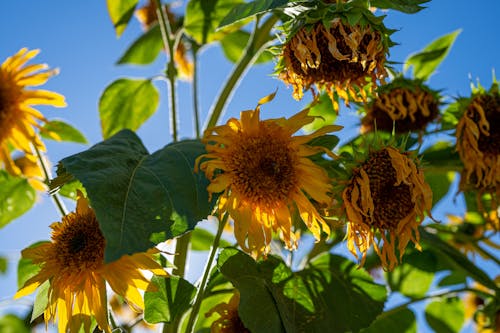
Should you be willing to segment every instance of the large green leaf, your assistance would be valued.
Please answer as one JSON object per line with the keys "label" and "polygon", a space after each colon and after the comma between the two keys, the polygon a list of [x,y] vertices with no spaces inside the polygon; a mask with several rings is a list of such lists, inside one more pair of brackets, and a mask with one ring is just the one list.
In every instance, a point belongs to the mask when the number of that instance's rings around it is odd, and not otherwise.
{"label": "large green leaf", "polygon": [[429,0],[370,0],[370,5],[382,9],[394,9],[406,13],[412,14],[417,12],[425,8],[427,8],[420,5],[431,1]]}
{"label": "large green leaf", "polygon": [[256,262],[247,255],[237,250],[229,248],[220,253],[218,264],[220,271],[239,291],[241,295],[239,310],[240,317],[247,328],[253,332],[329,332],[334,326],[336,332],[358,331],[367,326],[382,312],[386,295],[385,287],[374,283],[369,274],[352,262],[344,258],[326,253],[313,260],[308,268],[293,274],[283,261],[275,257],[268,257],[266,261]]}
{"label": "large green leaf", "polygon": [[317,130],[326,125],[333,125],[337,117],[338,113],[333,107],[333,105],[327,93],[322,93],[320,96],[318,101],[308,105],[309,109],[309,115],[317,117],[313,122],[304,126],[304,130],[308,132],[312,132]]}
{"label": "large green leaf", "polygon": [[160,30],[159,25],[155,25],[142,35],[136,40],[131,45],[117,62],[119,64],[130,64],[145,65],[154,62],[160,52],[163,48],[163,43]]}
{"label": "large green leaf", "polygon": [[103,137],[106,139],[123,129],[137,130],[148,118],[156,112],[159,100],[159,94],[157,90],[149,79],[127,79],[123,78],[115,81],[105,89],[99,101],[99,110]]}
{"label": "large green leaf", "polygon": [[11,175],[4,170],[0,170],[0,229],[29,210],[34,205],[36,197],[36,192],[25,178],[17,177]]}
{"label": "large green leaf", "polygon": [[12,314],[7,314],[1,317],[0,318],[0,332],[7,333],[28,333],[31,331],[25,321],[18,317]]}
{"label": "large green leaf", "polygon": [[286,6],[289,0],[257,0],[249,2],[236,5],[221,21],[219,25],[219,28],[227,26],[239,21],[256,15],[265,13],[274,9]]}
{"label": "large green leaf", "polygon": [[128,24],[133,14],[138,3],[138,0],[107,0],[107,8],[117,36],[121,36],[123,32]]}
{"label": "large green leaf", "polygon": [[186,9],[186,13],[184,21],[184,29],[198,44],[203,45],[220,39],[225,36],[228,32],[223,30],[216,30],[222,20],[234,6],[243,2],[243,0],[190,0],[187,5]]}
{"label": "large green leaf", "polygon": [[404,71],[405,71],[411,66],[413,66],[413,74],[414,78],[419,79],[426,80],[433,74],[435,70],[446,57],[450,50],[456,38],[461,31],[460,29],[440,37],[429,44],[420,52],[411,55],[405,60]]}
{"label": "large green leaf", "polygon": [[433,207],[449,192],[450,186],[455,179],[458,173],[451,171],[447,171],[442,169],[438,170],[432,170],[432,168],[426,171],[424,166],[425,177],[425,181],[428,183],[432,190],[432,205]]}
{"label": "large green leaf", "polygon": [[58,141],[73,142],[78,143],[87,144],[88,142],[84,135],[76,128],[69,124],[63,121],[59,120],[52,120],[44,124],[40,131],[41,136],[47,139],[50,139]]}
{"label": "large green leaf", "polygon": [[124,130],[85,151],[60,160],[57,170],[57,177],[51,183],[51,189],[56,189],[67,182],[78,179],[85,188],[106,240],[105,258],[107,262],[115,260],[126,254],[145,251],[156,243],[178,236],[191,229],[210,213],[210,206],[206,189],[208,181],[203,174],[193,173],[194,162],[197,157],[205,152],[204,145],[198,141],[188,140],[170,144],[152,154],[148,152],[134,131]]}
{"label": "large green leaf", "polygon": [[[251,34],[243,30],[239,30],[227,35],[220,40],[223,52],[227,59],[234,63],[236,63],[241,57],[243,52],[244,52]],[[269,52],[263,51],[259,56],[255,62],[256,64],[269,62],[275,57]]]}
{"label": "large green leaf", "polygon": [[414,313],[407,308],[394,312],[383,313],[367,328],[360,331],[363,333],[384,333],[388,332],[409,333],[416,333],[417,331],[416,319]]}
{"label": "large green leaf", "polygon": [[144,298],[145,305],[144,318],[148,323],[157,323],[162,322],[172,324],[176,328],[176,323],[180,322],[183,315],[190,307],[193,299],[196,293],[196,288],[189,282],[179,277],[172,276],[168,278],[158,277],[154,276],[152,282],[158,286],[158,291],[145,293]]}
{"label": "large green leaf", "polygon": [[435,332],[444,333],[459,333],[464,321],[464,306],[460,298],[456,297],[452,298],[444,298],[428,304],[425,310],[425,317],[428,324],[433,328]]}
{"label": "large green leaf", "polygon": [[[32,260],[27,258],[22,258],[18,261],[17,274],[17,282],[18,288],[23,287],[26,282],[32,277],[39,273],[41,268],[39,264],[34,264]],[[29,248],[34,248],[48,241],[39,241],[41,242],[36,242],[30,245]]]}

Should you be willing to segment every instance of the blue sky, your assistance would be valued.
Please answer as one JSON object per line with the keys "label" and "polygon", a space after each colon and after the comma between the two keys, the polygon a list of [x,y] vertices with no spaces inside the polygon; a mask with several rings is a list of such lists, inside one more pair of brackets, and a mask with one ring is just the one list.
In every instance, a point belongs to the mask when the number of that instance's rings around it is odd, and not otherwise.
{"label": "blue sky", "polygon": [[[150,77],[162,72],[165,59],[162,55],[154,65],[145,67],[114,65],[132,41],[140,35],[141,31],[138,23],[134,19],[121,38],[117,39],[107,13],[105,1],[26,0],[22,1],[2,1],[0,8],[0,62],[23,47],[42,49],[42,53],[33,62],[45,62],[51,66],[60,68],[60,74],[49,81],[45,88],[65,94],[69,106],[65,109],[41,108],[47,118],[61,118],[78,127],[93,145],[102,140],[97,106],[99,97],[106,86],[116,79],[122,77]],[[449,55],[429,82],[431,87],[451,96],[468,95],[470,91],[469,75],[474,79],[479,78],[484,86],[490,86],[493,68],[500,72],[500,40],[497,23],[500,6],[499,0],[467,1],[435,0],[427,4],[428,8],[414,15],[410,15],[389,11],[385,23],[388,28],[399,29],[391,38],[399,44],[391,49],[390,59],[401,63],[409,54],[417,51],[436,38],[457,29],[462,29]],[[36,241],[49,238],[49,224],[60,219],[47,194],[40,194],[38,202],[32,210],[0,231],[0,256],[8,256],[10,266],[6,276],[0,276],[0,314],[8,306],[16,288],[16,276],[15,267],[21,249]],[[254,67],[242,81],[222,120],[238,115],[241,110],[254,108],[257,100],[279,88],[276,100],[263,107],[262,116],[268,118],[291,114],[301,109],[307,101],[297,102],[291,98],[291,90],[271,76],[273,63]],[[206,48],[200,57],[201,118],[204,119],[219,88],[232,66],[224,59],[218,46],[211,46]],[[151,152],[170,142],[168,112],[167,87],[165,82],[157,82],[156,86],[161,91],[161,102],[157,113],[137,132],[146,146]],[[191,114],[192,110],[190,87],[185,83],[179,83],[180,138],[193,137]],[[54,165],[62,158],[88,148],[84,145],[47,142],[48,156]],[[452,213],[456,207],[444,206],[443,212]],[[344,122],[349,128],[353,117],[346,117]],[[196,277],[196,268],[191,274]],[[346,113],[355,111],[341,110]]]}

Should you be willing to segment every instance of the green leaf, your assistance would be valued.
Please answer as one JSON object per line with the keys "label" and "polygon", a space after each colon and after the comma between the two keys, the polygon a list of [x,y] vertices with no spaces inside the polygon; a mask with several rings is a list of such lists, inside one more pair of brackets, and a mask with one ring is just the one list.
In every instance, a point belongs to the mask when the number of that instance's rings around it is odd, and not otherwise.
{"label": "green leaf", "polygon": [[392,312],[389,314],[382,313],[369,327],[360,331],[363,333],[384,333],[388,332],[409,333],[416,333],[417,331],[416,319],[414,314],[410,309],[405,308],[396,312]]}
{"label": "green leaf", "polygon": [[338,114],[333,107],[333,105],[329,97],[326,93],[322,93],[319,98],[318,102],[313,105],[309,104],[310,109],[308,115],[317,117],[313,122],[304,126],[304,130],[308,132],[313,132],[317,130],[326,125],[330,125],[334,124]]}
{"label": "green leaf", "polygon": [[412,14],[417,12],[425,8],[427,8],[420,5],[431,1],[429,0],[370,0],[370,5],[382,9],[394,9],[405,13]]}
{"label": "green leaf", "polygon": [[464,320],[464,306],[460,298],[456,297],[451,298],[446,298],[435,301],[427,305],[425,311],[425,317],[427,322],[435,332],[446,333],[458,333],[462,327]]}
{"label": "green leaf", "polygon": [[243,0],[190,0],[187,5],[186,9],[186,13],[184,21],[184,28],[187,34],[191,36],[198,44],[203,45],[220,39],[225,36],[228,32],[227,30],[216,30],[222,20],[234,7],[234,6],[243,2]]}
{"label": "green leaf", "polygon": [[86,197],[87,195],[86,191],[85,189],[81,183],[81,182],[75,179],[65,184],[59,189],[58,193],[61,195],[71,199],[76,200],[77,198],[77,190],[80,190]]}
{"label": "green leaf", "polygon": [[0,332],[5,333],[28,333],[31,331],[30,329],[25,322],[25,321],[18,317],[12,314],[7,314],[2,317],[0,317]]}
{"label": "green leaf", "polygon": [[167,278],[158,277],[154,276],[151,281],[158,286],[158,291],[152,292],[145,292],[144,297],[145,306],[144,315],[144,319],[149,323],[156,323],[163,322],[173,324],[179,322],[186,311],[190,309],[192,301],[196,293],[196,288],[190,283],[182,278],[174,276]]}
{"label": "green leaf", "polygon": [[127,26],[133,14],[138,3],[138,0],[107,0],[107,7],[110,17],[115,29],[116,34],[119,38]]}
{"label": "green leaf", "polygon": [[455,285],[460,284],[465,284],[466,282],[467,277],[465,273],[461,271],[457,272],[453,270],[450,274],[441,279],[438,284],[438,287],[446,287]]}
{"label": "green leaf", "polygon": [[11,175],[4,170],[0,170],[0,229],[29,210],[34,205],[36,198],[36,192],[30,185],[27,179],[20,177],[16,177]]}
{"label": "green leaf", "polygon": [[[198,227],[193,230],[191,234],[191,249],[195,251],[208,251],[213,243],[215,235],[204,229]],[[221,238],[220,242],[219,247],[228,247],[232,245],[232,244]]]}
{"label": "green leaf", "polygon": [[[221,39],[221,46],[225,56],[229,60],[234,63],[238,61],[244,51],[250,37],[250,33],[242,30],[238,30],[227,35]],[[259,56],[255,62],[256,64],[270,62],[275,57],[269,52],[263,51]]]}
{"label": "green leaf", "polygon": [[440,169],[434,169],[430,168],[429,170],[425,170],[425,174],[424,174],[426,182],[429,184],[432,190],[432,204],[433,208],[448,192],[451,184],[455,179],[458,173],[452,171],[448,171]]}
{"label": "green leaf", "polygon": [[220,28],[230,25],[236,22],[256,15],[265,13],[277,8],[283,7],[288,4],[289,0],[256,0],[251,2],[239,4],[234,7],[220,22],[219,27]]}
{"label": "green leaf", "polygon": [[8,261],[6,257],[0,257],[0,273],[3,274],[7,272],[8,265]]}
{"label": "green leaf", "polygon": [[156,112],[159,100],[159,94],[157,90],[149,79],[118,79],[105,89],[99,101],[99,110],[103,137],[106,139],[123,129],[137,130],[146,120]]}
{"label": "green leaf", "polygon": [[50,282],[51,281],[47,280],[38,287],[37,294],[33,305],[33,309],[31,317],[32,322],[34,320],[43,314],[47,307],[48,303],[48,297],[50,286]]}
{"label": "green leaf", "polygon": [[430,251],[432,251],[441,258],[446,259],[452,270],[456,270],[466,272],[469,277],[489,288],[494,290],[498,289],[496,285],[486,273],[473,263],[462,253],[447,243],[442,240],[436,235],[429,233],[423,228],[419,228],[419,232],[421,237],[421,243],[426,245]]}
{"label": "green leaf", "polygon": [[314,259],[308,268],[300,272],[292,273],[285,263],[278,258],[270,256],[264,261],[256,262],[249,256],[235,249],[227,248],[221,253],[218,260],[218,266],[221,272],[239,291],[241,296],[239,308],[239,315],[246,327],[253,332],[328,332],[334,326],[338,332],[357,331],[369,325],[382,312],[386,295],[385,287],[374,283],[369,274],[352,262],[344,258],[326,253]]}
{"label": "green leaf", "polygon": [[455,170],[457,171],[462,169],[463,165],[456,150],[455,146],[448,142],[438,142],[431,147],[423,152],[423,164],[425,169],[431,172],[439,171],[440,172],[448,172],[451,170]]}
{"label": "green leaf", "polygon": [[[25,258],[21,258],[18,263],[17,272],[17,280],[18,288],[23,287],[26,282],[32,277],[36,275],[41,269],[40,265],[33,263],[31,259]],[[41,242],[36,242],[30,245],[29,248],[33,248],[43,244],[44,243],[48,243],[48,241],[39,241]]]}
{"label": "green leaf", "polygon": [[422,252],[414,251],[405,255],[404,259],[404,263],[398,266],[391,272],[387,273],[388,277],[388,281],[392,291],[397,291],[406,296],[414,298],[423,297],[429,289],[434,278],[437,266],[437,259],[434,253],[424,249]]}
{"label": "green leaf", "polygon": [[406,60],[404,66],[404,71],[406,72],[410,66],[413,66],[413,75],[415,79],[421,79],[425,81],[433,74],[435,70],[446,57],[450,50],[456,38],[461,31],[460,29],[440,37],[429,44],[420,52],[410,55]]}
{"label": "green leaf", "polygon": [[136,40],[131,45],[117,62],[119,64],[127,64],[146,65],[154,62],[160,52],[163,48],[163,44],[160,30],[159,25],[155,25],[142,35]]}
{"label": "green leaf", "polygon": [[203,174],[193,172],[195,159],[205,152],[204,145],[198,141],[188,140],[170,144],[150,155],[134,131],[124,130],[85,151],[60,160],[57,170],[57,177],[51,183],[50,188],[54,190],[75,178],[79,180],[85,188],[106,240],[105,258],[106,262],[115,260],[126,254],[145,251],[157,243],[180,235],[194,228],[197,222],[207,217],[210,211],[207,189],[208,181]]}
{"label": "green leaf", "polygon": [[52,120],[48,122],[41,128],[40,133],[43,138],[50,139],[58,141],[73,142],[77,143],[88,144],[86,137],[77,129],[71,125],[63,121],[59,120]]}

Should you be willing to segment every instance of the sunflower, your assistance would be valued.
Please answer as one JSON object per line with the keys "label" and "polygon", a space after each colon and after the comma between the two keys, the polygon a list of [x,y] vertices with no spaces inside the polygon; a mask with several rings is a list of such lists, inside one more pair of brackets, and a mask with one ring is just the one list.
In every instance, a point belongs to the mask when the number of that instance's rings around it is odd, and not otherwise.
{"label": "sunflower", "polygon": [[210,193],[220,193],[218,208],[220,212],[228,212],[234,221],[234,234],[241,248],[256,257],[269,253],[272,231],[279,232],[288,249],[295,249],[298,236],[292,230],[292,215],[298,211],[300,217],[305,223],[316,239],[320,239],[321,229],[329,234],[329,227],[310,200],[325,205],[332,201],[328,194],[331,189],[331,182],[325,170],[307,158],[322,152],[336,157],[324,147],[307,145],[312,139],[333,131],[340,130],[340,126],[330,125],[308,135],[291,136],[298,130],[316,118],[308,115],[308,108],[289,118],[259,120],[262,99],[256,109],[241,112],[240,120],[232,118],[226,124],[208,130],[203,139],[206,144],[207,153],[198,158],[197,165],[212,182],[207,188]]}
{"label": "sunflower", "polygon": [[[193,76],[194,66],[192,61],[188,58],[187,54],[188,48],[185,41],[181,40],[177,45],[177,47],[174,53],[174,60],[178,67],[180,79],[191,80]],[[157,9],[155,1],[153,0],[135,11],[135,16],[140,23],[145,32],[158,23]],[[183,17],[178,18],[170,9],[168,5],[164,5],[163,8],[167,16],[169,22],[174,34],[177,30],[182,28]]]}
{"label": "sunflower", "polygon": [[[342,193],[342,197],[348,222],[347,229],[348,249],[358,259],[358,250],[362,255],[361,265],[363,265],[369,248],[373,245],[375,251],[380,258],[384,269],[392,270],[401,258],[410,239],[420,250],[418,228],[424,217],[424,212],[430,213],[432,202],[432,192],[425,180],[422,172],[408,155],[391,146],[387,147],[371,152],[366,160],[360,166],[353,169],[353,175]],[[399,253],[399,260],[396,254],[396,248]]]}
{"label": "sunflower", "polygon": [[43,152],[46,148],[34,129],[40,127],[38,121],[45,122],[46,120],[40,112],[31,106],[36,105],[51,105],[57,107],[66,107],[64,96],[50,91],[36,89],[30,90],[25,88],[32,86],[38,86],[46,83],[49,78],[57,74],[57,69],[48,70],[48,66],[44,64],[24,65],[38,54],[40,50],[30,50],[23,48],[19,52],[5,60],[0,67],[0,163],[4,164],[7,171],[13,175],[19,175],[23,173],[11,158],[11,150],[20,150],[27,156],[33,156],[32,145]]}
{"label": "sunflower", "polygon": [[402,77],[398,77],[388,84],[379,86],[377,96],[370,100],[363,108],[366,113],[362,120],[362,133],[375,131],[375,129],[390,132],[394,131],[399,134],[411,132],[423,132],[429,123],[433,121],[438,117],[439,113],[440,98],[438,92],[432,90],[420,80],[408,79]]}
{"label": "sunflower", "polygon": [[493,220],[498,221],[498,199],[500,195],[500,95],[497,83],[495,79],[489,91],[480,86],[474,88],[471,98],[464,98],[457,101],[458,107],[463,114],[459,120],[456,128],[457,150],[464,166],[460,185],[461,189],[466,191],[470,189],[478,191],[479,198],[485,193],[491,194],[491,211],[497,212]]}
{"label": "sunflower", "polygon": [[107,312],[106,281],[117,294],[125,298],[135,310],[144,309],[144,303],[139,290],[154,290],[155,288],[143,274],[140,270],[148,270],[155,274],[164,276],[168,274],[163,269],[151,256],[155,251],[151,250],[146,253],[138,253],[131,255],[125,255],[115,262],[109,263],[104,262],[105,239],[100,229],[94,211],[89,207],[87,199],[78,190],[76,211],[63,217],[62,222],[56,222],[51,225],[52,231],[52,242],[46,242],[39,245],[22,251],[23,258],[31,259],[34,264],[40,265],[41,269],[36,275],[30,278],[16,294],[15,299],[29,294],[45,282],[49,280],[48,302],[44,312],[46,326],[51,319],[55,322],[57,314],[59,332],[78,332],[82,326],[86,331],[90,331],[91,317],[94,317],[99,327],[106,332],[111,332]]}
{"label": "sunflower", "polygon": [[330,97],[336,110],[338,109],[337,96],[345,100],[346,104],[350,101],[366,101],[367,93],[374,91],[377,81],[383,82],[387,74],[385,67],[386,57],[389,47],[392,43],[389,38],[390,31],[383,25],[381,17],[377,17],[367,8],[362,8],[351,3],[324,3],[320,1],[315,8],[303,12],[284,26],[286,41],[281,47],[280,58],[276,70],[278,77],[286,83],[293,86],[293,97],[299,101],[303,96],[303,91],[311,89],[314,84],[320,89],[324,89]]}
{"label": "sunflower", "polygon": [[210,333],[251,333],[244,325],[238,313],[238,308],[240,300],[240,295],[237,289],[230,299],[228,303],[223,302],[223,303],[218,304],[208,311],[205,315],[207,318],[211,316],[215,313],[219,314],[221,318],[219,318],[212,323]]}

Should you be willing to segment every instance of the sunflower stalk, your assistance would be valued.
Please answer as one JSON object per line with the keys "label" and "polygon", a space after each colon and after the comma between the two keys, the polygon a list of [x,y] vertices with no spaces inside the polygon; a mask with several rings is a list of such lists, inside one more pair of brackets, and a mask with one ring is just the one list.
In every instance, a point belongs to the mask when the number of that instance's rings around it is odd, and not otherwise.
{"label": "sunflower stalk", "polygon": [[201,138],[200,137],[200,133],[199,112],[199,104],[198,69],[198,57],[199,45],[194,41],[192,41],[191,46],[192,53],[193,59],[193,79],[192,83],[193,95],[193,102],[194,124],[195,134],[197,139]]}
{"label": "sunflower stalk", "polygon": [[205,287],[206,287],[215,256],[218,250],[220,241],[224,228],[230,214],[225,213],[220,221],[218,225],[218,229],[213,242],[207,262],[205,267],[202,279],[199,286],[191,312],[189,316],[185,332],[190,333],[194,332],[195,325],[201,305],[201,303],[205,295]]}
{"label": "sunflower stalk", "polygon": [[257,58],[265,48],[269,41],[269,33],[279,19],[275,15],[271,16],[259,27],[259,15],[257,17],[253,31],[243,52],[241,57],[238,61],[220,93],[216,99],[216,103],[210,112],[205,128],[205,130],[216,125],[227,103],[244,74],[251,65],[255,62]]}

